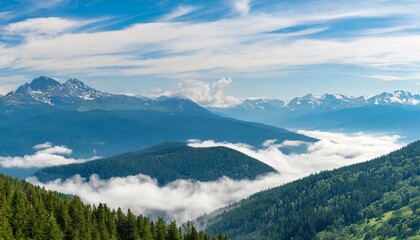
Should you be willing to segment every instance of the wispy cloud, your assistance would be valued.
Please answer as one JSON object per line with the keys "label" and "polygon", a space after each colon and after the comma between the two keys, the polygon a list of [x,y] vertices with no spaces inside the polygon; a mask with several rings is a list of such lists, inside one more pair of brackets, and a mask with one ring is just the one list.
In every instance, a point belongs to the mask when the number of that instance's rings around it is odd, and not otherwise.
{"label": "wispy cloud", "polygon": [[40,9],[44,9],[53,8],[65,2],[65,0],[40,0],[36,1],[25,1],[31,3],[33,8]]}
{"label": "wispy cloud", "polygon": [[158,20],[163,21],[170,21],[175,19],[189,14],[193,12],[196,8],[192,6],[179,6],[171,12],[163,16]]}
{"label": "wispy cloud", "polygon": [[307,144],[308,151],[303,153],[283,154],[278,147],[288,147],[306,144],[292,141],[277,144],[273,141],[267,141],[263,149],[255,149],[244,144],[222,143],[211,141],[197,141],[190,143],[190,146],[199,147],[225,146],[237,150],[257,159],[277,169],[280,174],[272,174],[253,180],[247,180],[235,181],[224,177],[216,181],[208,182],[199,182],[187,180],[179,180],[164,186],[159,186],[156,181],[147,176],[139,175],[122,178],[112,178],[104,181],[94,174],[88,179],[83,179],[77,176],[64,181],[58,180],[45,183],[40,183],[36,178],[29,178],[28,181],[50,189],[66,193],[79,195],[85,202],[92,203],[104,202],[113,207],[129,208],[137,213],[147,214],[152,216],[163,215],[181,222],[192,219],[247,197],[256,192],[283,184],[322,170],[329,169],[364,161],[387,153],[400,147],[397,136],[377,136],[358,134],[349,135],[324,132],[312,132],[305,131],[300,132],[321,139],[320,142]]}
{"label": "wispy cloud", "polygon": [[97,21],[95,20],[77,20],[67,19],[56,17],[49,17],[45,18],[35,18],[27,19],[22,21],[11,23],[2,28],[5,35],[16,35],[25,37],[29,38],[40,37],[44,37],[51,38],[60,34],[67,33],[72,31],[82,26]]}
{"label": "wispy cloud", "polygon": [[40,11],[44,10],[48,10],[56,8],[69,1],[67,0],[39,0],[35,1],[29,0],[21,0],[17,1],[14,1],[13,5],[12,3],[13,8],[8,10],[8,12],[6,9],[6,15],[4,15],[6,19],[19,19],[26,18],[28,14],[29,15],[32,15]]}
{"label": "wispy cloud", "polygon": [[402,77],[398,76],[386,75],[371,75],[367,76],[367,77],[380,80],[387,81],[396,81],[407,80],[407,78]]}
{"label": "wispy cloud", "polygon": [[367,75],[366,77],[379,80],[386,81],[397,81],[416,80],[420,80],[420,74],[418,73],[414,74],[412,74],[408,76],[407,74],[399,75],[387,75],[379,74]]}
{"label": "wispy cloud", "polygon": [[7,18],[8,18],[8,16],[12,13],[9,11],[7,12],[0,12],[0,19]]}
{"label": "wispy cloud", "polygon": [[[81,77],[95,75],[110,76],[158,76],[178,79],[187,74],[205,78],[246,74],[263,72],[267,74],[292,66],[303,66],[323,64],[332,64],[355,65],[374,68],[400,66],[404,64],[420,64],[420,56],[412,53],[420,52],[420,35],[416,31],[390,36],[369,33],[364,29],[359,30],[360,34],[344,37],[313,37],[318,33],[336,30],[328,23],[341,20],[386,17],[397,17],[416,16],[419,5],[414,2],[401,5],[390,2],[379,3],[371,2],[345,4],[333,9],[322,4],[308,8],[290,10],[274,7],[265,11],[250,11],[250,1],[232,1],[242,16],[231,16],[219,19],[206,19],[194,21],[171,22],[176,18],[190,13],[196,9],[190,6],[181,6],[164,16],[160,21],[134,24],[124,28],[111,31],[98,30],[86,33],[71,30],[84,22],[59,18],[31,19],[9,25],[10,32],[36,32],[53,36],[48,38],[29,38],[24,42],[10,46],[0,45],[0,67],[7,69],[23,69],[27,71],[43,71],[70,75],[76,73]],[[282,33],[280,29],[289,29]],[[316,26],[303,28],[302,26]]]}

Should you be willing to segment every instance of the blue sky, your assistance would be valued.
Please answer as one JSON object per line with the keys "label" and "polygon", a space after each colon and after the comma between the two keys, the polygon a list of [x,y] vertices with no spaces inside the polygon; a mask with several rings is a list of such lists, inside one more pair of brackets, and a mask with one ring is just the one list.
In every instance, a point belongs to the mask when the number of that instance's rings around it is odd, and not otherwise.
{"label": "blue sky", "polygon": [[400,89],[420,93],[420,1],[388,1],[384,0],[362,1],[274,1],[266,0],[177,1],[129,0],[122,1],[108,0],[10,0],[0,2],[0,94],[4,94],[21,84],[41,75],[51,76],[63,81],[69,78],[77,78],[94,87],[106,91],[150,96],[165,95],[193,95],[199,99],[211,95],[217,96],[203,102],[208,105],[230,105],[238,98],[261,97],[288,99],[308,93],[321,94],[326,92],[353,95],[369,95]]}

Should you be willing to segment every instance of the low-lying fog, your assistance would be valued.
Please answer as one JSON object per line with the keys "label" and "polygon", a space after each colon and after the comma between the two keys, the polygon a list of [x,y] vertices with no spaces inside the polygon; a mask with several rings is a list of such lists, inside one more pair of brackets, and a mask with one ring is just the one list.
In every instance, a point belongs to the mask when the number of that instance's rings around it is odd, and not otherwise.
{"label": "low-lying fog", "polygon": [[[189,145],[193,147],[203,147],[224,146],[234,149],[257,159],[275,168],[280,173],[262,176],[254,180],[247,180],[235,181],[225,177],[213,182],[200,182],[185,180],[179,180],[164,186],[159,186],[155,180],[147,176],[140,175],[104,180],[93,174],[89,179],[84,179],[77,175],[70,179],[63,181],[59,180],[43,183],[32,177],[26,180],[49,189],[80,196],[84,202],[94,204],[101,202],[105,203],[114,208],[121,207],[125,210],[129,208],[136,213],[147,214],[151,216],[162,215],[175,219],[180,222],[190,220],[247,197],[254,193],[286,183],[323,170],[332,169],[347,165],[365,161],[388,153],[402,147],[397,135],[383,135],[379,136],[367,135],[362,133],[348,134],[314,131],[298,131],[303,134],[320,139],[320,141],[313,143],[290,141],[278,143],[274,140],[267,140],[261,149],[255,149],[245,144],[194,140],[189,141]],[[43,163],[47,166],[74,162],[79,160],[65,158],[62,154],[67,154],[72,150],[47,144],[36,146],[37,151],[34,155],[14,158],[0,157],[0,166],[6,167],[14,164],[18,166],[39,166]],[[285,153],[278,149],[293,149],[294,147],[300,151]],[[49,153],[52,157],[48,158]]]}

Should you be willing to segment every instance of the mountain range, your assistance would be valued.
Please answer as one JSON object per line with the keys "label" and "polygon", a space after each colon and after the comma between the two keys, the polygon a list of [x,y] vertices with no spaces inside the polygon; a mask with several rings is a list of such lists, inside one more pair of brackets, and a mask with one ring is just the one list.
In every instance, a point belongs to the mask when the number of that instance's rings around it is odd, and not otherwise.
{"label": "mountain range", "polygon": [[31,153],[33,146],[46,142],[51,142],[56,145],[64,145],[72,149],[75,157],[89,157],[96,155],[105,157],[145,148],[154,145],[166,142],[185,142],[190,139],[225,141],[248,144],[258,146],[268,139],[276,139],[280,142],[287,140],[317,141],[315,139],[280,128],[218,116],[188,99],[161,97],[156,99],[142,98],[116,94],[104,93],[89,87],[79,80],[71,79],[63,83],[47,77],[39,77],[0,98],[0,135],[9,137],[0,139],[0,156],[19,156]]}
{"label": "mountain range", "polygon": [[355,132],[353,131],[376,132],[384,133],[387,132],[393,132],[408,137],[409,139],[416,140],[417,136],[413,134],[420,131],[419,124],[412,124],[420,121],[420,95],[400,90],[389,93],[385,92],[374,96],[367,96],[355,97],[338,94],[325,94],[317,96],[310,94],[300,97],[293,98],[291,101],[287,102],[276,99],[248,99],[243,101],[239,105],[223,108],[209,108],[209,110],[220,115],[231,117],[243,120],[259,122],[271,125],[285,127],[291,129],[342,131]]}
{"label": "mountain range", "polygon": [[297,112],[306,112],[310,111],[315,112],[324,112],[348,108],[353,108],[373,105],[382,106],[399,106],[403,105],[408,106],[415,106],[420,105],[420,95],[400,90],[389,93],[385,92],[372,96],[364,96],[356,97],[339,94],[330,94],[314,95],[310,94],[300,97],[296,97],[289,101],[284,101],[277,99],[268,99],[264,98],[248,99],[243,100],[240,104],[231,107],[219,108],[212,108],[212,110],[221,112],[238,111],[244,111],[265,112],[285,110]]}
{"label": "mountain range", "polygon": [[207,111],[191,101],[187,99],[162,97],[156,99],[142,98],[119,94],[115,94],[105,93],[85,85],[82,81],[75,79],[70,79],[63,83],[59,83],[56,79],[42,76],[35,79],[30,83],[27,83],[19,87],[5,96],[0,98],[0,114],[4,116],[15,115],[24,110],[37,108],[43,109],[43,112],[54,109],[59,109],[83,111],[94,110],[155,110],[171,112],[200,111],[204,112]]}

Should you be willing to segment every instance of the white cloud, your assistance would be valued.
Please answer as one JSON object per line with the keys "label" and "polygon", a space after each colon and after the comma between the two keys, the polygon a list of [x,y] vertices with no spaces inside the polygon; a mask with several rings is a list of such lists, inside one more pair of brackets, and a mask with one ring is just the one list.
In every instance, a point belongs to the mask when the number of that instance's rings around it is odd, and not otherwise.
{"label": "white cloud", "polygon": [[64,146],[53,146],[51,143],[47,142],[45,143],[36,145],[32,148],[37,151],[32,155],[26,155],[22,157],[0,157],[0,166],[7,168],[40,168],[58,165],[61,165],[75,163],[83,163],[90,160],[96,159],[99,157],[94,157],[90,159],[77,159],[64,157],[67,155],[72,155],[72,150]]}
{"label": "white cloud", "polygon": [[[254,149],[246,144],[223,143],[211,141],[196,142],[192,141],[189,145],[195,147],[206,147],[223,146],[231,148],[257,159],[278,170],[280,173],[295,174],[297,178],[311,174],[321,170],[334,169],[346,165],[352,164],[369,160],[377,156],[379,156],[401,147],[398,141],[400,137],[396,135],[390,136],[380,136],[368,135],[360,133],[350,135],[348,134],[326,132],[314,131],[304,131],[302,130],[297,132],[321,140],[314,143],[309,143],[297,141],[286,141],[277,145],[273,140],[269,140],[264,143],[265,149]],[[307,147],[307,152],[299,154],[294,153],[288,154],[283,154],[279,148],[286,147],[295,147],[301,145]]]}
{"label": "white cloud", "polygon": [[195,10],[195,7],[191,6],[179,6],[171,12],[167,14],[160,18],[160,21],[170,21],[180,17],[183,16],[187,15],[191,13]]}
{"label": "white cloud", "polygon": [[240,103],[240,101],[234,97],[225,95],[224,90],[231,84],[232,80],[229,78],[222,78],[212,83],[208,83],[196,80],[186,80],[181,82],[175,86],[165,91],[160,90],[156,90],[152,93],[152,97],[165,96],[177,97],[181,97],[190,99],[199,104],[203,106],[221,107],[225,107],[233,105]]}
{"label": "white cloud", "polygon": [[237,13],[242,16],[248,14],[250,12],[251,8],[250,4],[251,0],[234,0],[232,4],[233,4],[233,10]]}
{"label": "white cloud", "polygon": [[44,18],[33,18],[24,20],[19,22],[11,23],[4,27],[2,30],[6,32],[6,34],[17,35],[29,37],[39,37],[41,36],[50,38],[56,35],[64,33],[73,30],[89,23],[93,22],[93,20],[87,21],[75,20],[67,19],[56,17],[48,17]]}
{"label": "white cloud", "polygon": [[[39,182],[34,178],[26,179],[31,182],[45,187],[49,189],[71,194],[77,194],[86,202],[91,204],[103,202],[114,208],[121,207],[125,209],[129,208],[135,212],[154,216],[166,214],[166,216],[181,222],[192,219],[247,197],[256,192],[277,186],[325,169],[331,169],[359,162],[365,161],[402,147],[398,142],[399,136],[376,136],[360,134],[347,135],[339,133],[299,131],[304,134],[322,139],[318,142],[309,144],[295,141],[287,141],[277,145],[274,140],[268,140],[263,149],[255,149],[244,144],[220,143],[212,141],[192,141],[189,146],[200,147],[225,146],[237,150],[257,159],[277,169],[279,173],[261,177],[253,181],[247,180],[236,181],[226,178],[222,178],[217,181],[209,182],[198,182],[186,180],[179,180],[164,186],[158,186],[157,182],[144,175],[131,176],[123,178],[114,178],[107,180],[102,180],[94,175],[87,180],[76,176],[64,181],[58,180],[49,182],[45,184]],[[283,154],[277,147],[299,146],[299,145],[306,145],[308,151],[304,153]]]}
{"label": "white cloud", "polygon": [[53,146],[51,142],[46,142],[44,143],[35,145],[33,148],[33,149],[38,150],[50,148]]}
{"label": "white cloud", "polygon": [[279,184],[284,178],[274,174],[251,181],[247,180],[235,181],[228,178],[222,178],[217,181],[209,182],[198,182],[183,180],[179,180],[162,187],[158,186],[156,181],[147,176],[141,175],[131,176],[123,178],[114,178],[107,180],[103,180],[94,175],[87,181],[79,176],[75,176],[65,181],[56,180],[45,184],[41,183],[35,178],[28,178],[27,181],[44,187],[49,189],[67,193],[76,194],[81,197],[84,202],[95,204],[102,202],[106,203],[113,208],[121,207],[125,209],[129,208],[134,212],[138,214],[145,214],[151,216],[164,216],[182,222],[196,218],[204,213],[208,213],[212,211],[228,204],[245,198],[259,189],[264,189],[269,186],[273,187]]}

